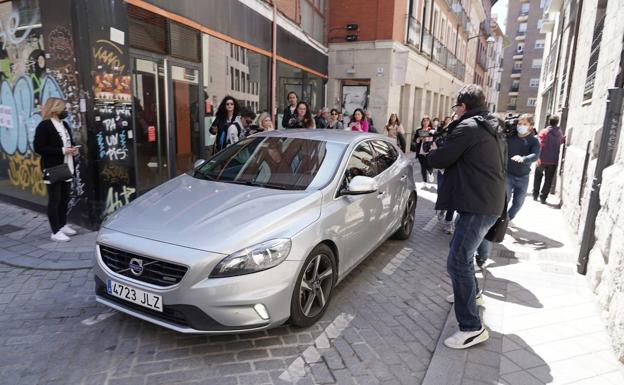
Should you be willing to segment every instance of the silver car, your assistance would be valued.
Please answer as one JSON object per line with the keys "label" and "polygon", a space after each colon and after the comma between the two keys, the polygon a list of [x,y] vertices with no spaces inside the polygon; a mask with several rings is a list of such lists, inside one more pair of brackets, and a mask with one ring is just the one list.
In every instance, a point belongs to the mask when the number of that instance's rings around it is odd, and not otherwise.
{"label": "silver car", "polygon": [[198,162],[194,169],[155,188],[113,214],[103,224],[98,236],[95,271],[97,301],[138,318],[184,333],[228,333],[260,330],[277,326],[288,320],[294,325],[305,327],[317,321],[326,310],[336,284],[390,236],[403,240],[409,238],[413,226],[417,199],[410,161],[389,138],[373,134],[326,130],[288,130],[253,135],[223,150],[207,161]]}

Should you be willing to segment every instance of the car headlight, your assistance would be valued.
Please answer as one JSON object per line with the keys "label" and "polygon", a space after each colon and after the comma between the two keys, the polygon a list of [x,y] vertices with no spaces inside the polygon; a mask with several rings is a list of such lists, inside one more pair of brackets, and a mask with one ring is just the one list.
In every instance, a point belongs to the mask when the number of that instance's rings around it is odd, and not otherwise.
{"label": "car headlight", "polygon": [[220,261],[210,274],[210,278],[228,277],[252,273],[268,269],[276,266],[285,260],[289,253],[291,248],[291,239],[274,239],[250,247],[232,254]]}

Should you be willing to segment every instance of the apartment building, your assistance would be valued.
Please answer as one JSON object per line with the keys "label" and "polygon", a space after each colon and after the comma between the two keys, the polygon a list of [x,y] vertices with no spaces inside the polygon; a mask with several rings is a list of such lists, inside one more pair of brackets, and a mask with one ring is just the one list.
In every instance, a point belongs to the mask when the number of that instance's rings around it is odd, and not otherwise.
{"label": "apartment building", "polygon": [[621,18],[624,13],[624,2],[620,0],[550,0],[544,10],[545,47],[537,113],[542,126],[549,115],[558,115],[561,119],[560,125],[566,136],[566,143],[562,153],[557,190],[565,216],[578,236],[580,247],[577,266],[580,273],[586,274],[592,288],[597,295],[615,351],[620,360],[624,362],[624,274],[624,177],[624,157],[622,153],[624,138],[621,134],[624,112],[624,25]]}
{"label": "apartment building", "polygon": [[537,93],[539,85],[545,37],[540,30],[542,23],[544,4],[547,0],[519,0],[515,1],[509,1],[506,26],[506,32],[512,44],[504,49],[503,71],[498,105],[498,111],[512,113],[534,113],[537,102]]}
{"label": "apartment building", "polygon": [[491,37],[494,39],[494,43],[488,45],[487,51],[488,59],[488,67],[486,73],[485,85],[488,108],[490,112],[497,112],[501,83],[501,75],[503,71],[502,67],[503,59],[503,49],[508,39],[502,31],[498,23],[496,15],[492,15],[490,22]]}
{"label": "apartment building", "polygon": [[483,24],[489,17],[490,4],[485,8],[480,0],[386,0],[382,2],[370,0],[345,0],[331,2],[329,6],[329,27],[327,40],[329,50],[327,100],[329,106],[341,108],[345,114],[350,114],[355,107],[364,107],[371,111],[376,127],[382,127],[387,121],[390,113],[397,112],[406,130],[411,133],[425,115],[442,118],[450,113],[458,90],[467,82],[473,83],[477,72],[481,82],[486,65],[479,72],[475,71],[478,44],[475,40],[486,41],[490,31],[485,31],[488,25]]}

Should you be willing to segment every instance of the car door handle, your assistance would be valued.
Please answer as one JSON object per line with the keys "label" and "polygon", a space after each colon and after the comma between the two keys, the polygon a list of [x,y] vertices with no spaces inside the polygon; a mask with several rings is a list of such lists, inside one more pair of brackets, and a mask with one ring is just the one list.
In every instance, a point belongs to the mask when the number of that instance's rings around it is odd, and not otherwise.
{"label": "car door handle", "polygon": [[378,198],[383,198],[385,196],[386,192],[384,191],[379,191],[377,197]]}
{"label": "car door handle", "polygon": [[407,179],[407,175],[403,175],[400,179],[402,181],[406,181]]}

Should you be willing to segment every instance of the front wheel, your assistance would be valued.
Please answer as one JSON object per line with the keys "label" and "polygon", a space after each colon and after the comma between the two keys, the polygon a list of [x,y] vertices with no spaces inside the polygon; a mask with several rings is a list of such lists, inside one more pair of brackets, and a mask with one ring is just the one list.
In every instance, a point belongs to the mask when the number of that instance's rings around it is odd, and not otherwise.
{"label": "front wheel", "polygon": [[306,259],[300,272],[295,286],[291,302],[291,315],[290,322],[294,325],[300,327],[307,327],[318,321],[327,309],[337,277],[337,270],[334,253],[326,244],[318,244],[310,253]]}
{"label": "front wheel", "polygon": [[410,237],[413,227],[415,219],[416,201],[416,193],[412,192],[409,198],[404,212],[402,218],[400,227],[392,236],[393,239],[402,240],[406,240]]}

